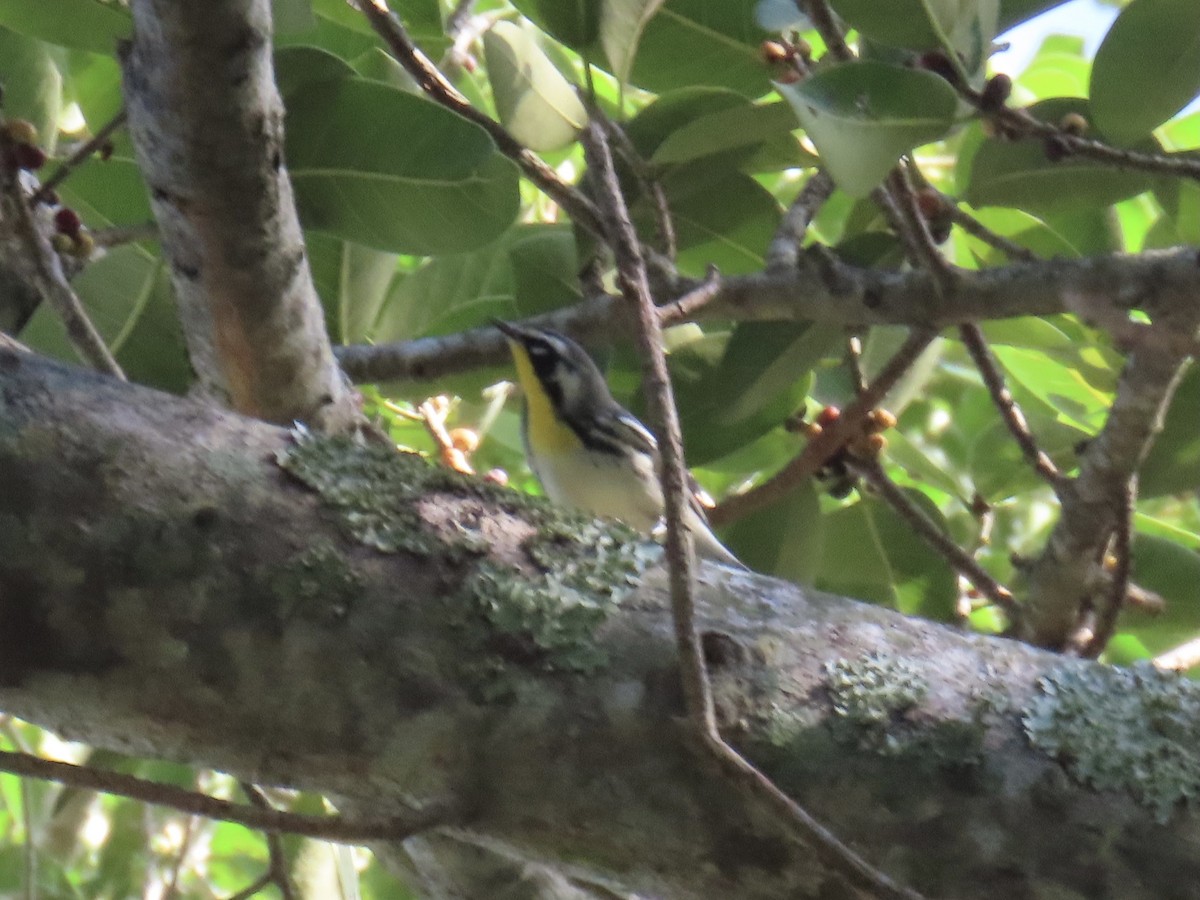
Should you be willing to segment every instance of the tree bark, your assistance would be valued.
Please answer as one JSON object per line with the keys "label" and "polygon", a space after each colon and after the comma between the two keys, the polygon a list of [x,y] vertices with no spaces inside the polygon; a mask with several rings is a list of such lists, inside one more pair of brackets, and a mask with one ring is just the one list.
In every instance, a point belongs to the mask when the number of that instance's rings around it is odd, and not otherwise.
{"label": "tree bark", "polygon": [[[326,791],[348,808],[382,815],[424,800],[454,798],[466,812],[464,822],[379,853],[394,865],[417,866],[428,896],[500,897],[493,874],[473,858],[524,860],[527,895],[692,898],[847,897],[850,890],[764,810],[703,767],[685,745],[665,578],[651,549],[606,526],[561,518],[543,505],[347,439],[298,438],[279,428],[0,348],[0,708],[69,737],[130,753],[221,769],[248,780]],[[1027,743],[1021,722],[1047,673],[1102,671],[1010,641],[975,636],[771,579],[707,565],[699,573],[699,614],[722,730],[770,776],[875,864],[930,897],[1200,898],[1200,833],[1195,815],[1181,810],[1165,825],[1123,793],[1075,787],[1055,761]],[[612,586],[650,562],[621,594]]]}
{"label": "tree bark", "polygon": [[180,3],[173,0],[138,0],[131,4],[135,32],[121,54],[130,133],[149,190],[192,361],[203,388],[245,414],[284,424],[298,419],[334,431],[356,423],[359,414],[353,395],[334,360],[312,278],[284,159],[283,105],[274,82],[271,51],[271,9],[269,0],[213,0],[203,3]]}

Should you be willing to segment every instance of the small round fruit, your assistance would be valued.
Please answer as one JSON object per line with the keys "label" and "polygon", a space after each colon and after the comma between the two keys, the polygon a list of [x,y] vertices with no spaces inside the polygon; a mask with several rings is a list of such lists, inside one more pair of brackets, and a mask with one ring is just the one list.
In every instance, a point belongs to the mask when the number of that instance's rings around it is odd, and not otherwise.
{"label": "small round fruit", "polygon": [[38,130],[32,123],[24,119],[12,119],[6,123],[5,128],[9,136],[14,142],[31,145],[36,144],[38,139]]}
{"label": "small round fruit", "polygon": [[74,237],[80,233],[81,223],[79,216],[71,207],[62,207],[55,213],[54,220],[56,231],[62,234]]}
{"label": "small round fruit", "polygon": [[455,448],[464,453],[469,454],[475,452],[479,445],[480,439],[478,433],[471,429],[462,427],[450,430],[449,435],[451,443]]}
{"label": "small round fruit", "polygon": [[41,168],[47,162],[47,155],[40,147],[26,143],[17,143],[12,147],[13,161],[18,168],[33,171]]}
{"label": "small round fruit", "polygon": [[886,409],[878,408],[872,410],[868,415],[868,425],[870,430],[878,432],[887,430],[894,427],[897,423],[896,417]]}
{"label": "small round fruit", "polygon": [[791,56],[791,50],[779,41],[765,40],[760,44],[760,56],[765,63],[774,64],[788,61]]}
{"label": "small round fruit", "polygon": [[73,237],[72,255],[85,260],[90,258],[95,249],[95,243],[94,239],[90,234],[83,232]]}
{"label": "small round fruit", "polygon": [[1063,116],[1058,125],[1062,131],[1073,136],[1082,136],[1088,131],[1089,125],[1088,120],[1082,115],[1076,112],[1072,112]]}
{"label": "small round fruit", "polygon": [[987,81],[980,96],[979,107],[986,112],[996,112],[1004,106],[1012,93],[1012,79],[1007,75],[1001,73],[994,76]]}
{"label": "small round fruit", "polygon": [[815,423],[823,428],[827,428],[839,419],[841,415],[840,409],[832,405],[824,407],[816,417]]}

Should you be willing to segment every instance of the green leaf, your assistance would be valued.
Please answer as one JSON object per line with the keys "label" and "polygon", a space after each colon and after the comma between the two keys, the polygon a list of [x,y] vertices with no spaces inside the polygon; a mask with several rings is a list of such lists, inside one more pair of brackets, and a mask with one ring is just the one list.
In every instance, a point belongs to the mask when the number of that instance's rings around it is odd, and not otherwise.
{"label": "green leaf", "polygon": [[841,64],[791,85],[777,85],[777,90],[791,103],[832,177],[843,190],[854,196],[864,196],[880,184],[900,156],[915,147],[943,137],[954,123],[957,101],[955,93],[945,80],[931,73],[871,62]]}
{"label": "green leaf", "polygon": [[49,151],[55,144],[62,93],[62,79],[49,47],[41,41],[0,27],[0,82],[3,86],[4,114],[10,118],[22,118],[31,122],[38,130],[40,144]]}
{"label": "green leaf", "polygon": [[1096,53],[1089,92],[1096,123],[1109,140],[1120,145],[1132,144],[1145,137],[1156,127],[1173,116],[1200,92],[1200,4],[1190,0],[1134,0],[1119,15]]}
{"label": "green leaf", "polygon": [[1055,44],[1048,38],[1028,67],[1015,80],[1015,87],[1033,97],[1051,98],[1058,97],[1086,97],[1091,70],[1090,60],[1084,58],[1082,43],[1070,52],[1047,49]]}
{"label": "green leaf", "polygon": [[669,359],[689,462],[701,466],[740,448],[777,427],[802,404],[809,387],[811,369],[840,336],[835,330],[808,324],[770,323],[740,323],[730,337],[715,332],[671,351]]}
{"label": "green leaf", "polygon": [[597,48],[600,38],[600,21],[604,0],[513,0],[513,5],[523,14],[557,40],[586,57]]}
{"label": "green leaf", "polygon": [[659,165],[684,162],[734,149],[763,143],[769,139],[784,136],[791,138],[791,132],[798,128],[798,122],[794,111],[788,104],[781,102],[759,105],[741,101],[735,106],[697,118],[670,134],[658,147],[650,161]]}
{"label": "green leaf", "polygon": [[760,43],[770,35],[757,26],[754,16],[755,0],[669,0],[650,21],[642,34],[630,79],[634,84],[659,94],[678,89],[699,86],[723,87],[752,98],[760,97],[770,89],[769,71],[759,56]]}
{"label": "green leaf", "polygon": [[1166,416],[1163,429],[1154,444],[1139,472],[1138,496],[1151,497],[1197,491],[1200,486],[1200,430],[1197,426],[1197,412],[1200,408],[1200,368],[1193,366],[1185,375],[1178,387]]}
{"label": "green leaf", "polygon": [[882,44],[921,50],[944,49],[946,41],[961,56],[968,71],[973,72],[979,68],[990,52],[991,43],[998,29],[999,0],[892,0],[886,4],[874,0],[832,0],[831,5],[845,20],[863,35]]}
{"label": "green leaf", "polygon": [[692,87],[665,93],[638,112],[626,127],[627,135],[643,158],[651,159],[662,145],[676,132],[690,127],[693,123],[709,116],[746,108],[748,101],[744,96],[732,90],[710,87]]}
{"label": "green leaf", "polygon": [[[703,161],[673,168],[662,182],[675,227],[679,253],[677,261],[681,271],[700,276],[711,263],[726,274],[744,274],[760,269],[763,263],[763,254],[778,224],[781,213],[778,201],[754,178],[723,166],[708,166]],[[651,202],[643,197],[634,207],[634,215],[643,233],[651,233]]]}
{"label": "green leaf", "polygon": [[571,304],[579,298],[576,263],[568,225],[524,224],[514,227],[499,240],[470,253],[446,255],[431,259],[415,272],[395,279],[370,338],[378,342],[438,335],[487,324],[492,317],[509,318],[543,312]]}
{"label": "green leaf", "polygon": [[[816,586],[820,589],[856,597],[905,612],[943,621],[953,620],[957,592],[955,576],[944,559],[929,547],[897,513],[877,499],[861,499],[856,503],[840,508],[825,517],[824,553]],[[905,494],[939,525],[944,525],[941,515],[919,491],[905,490]]]}
{"label": "green leaf", "polygon": [[999,22],[1001,31],[1007,30],[1045,11],[1069,2],[1069,0],[1000,0],[1000,11]]}
{"label": "green leaf", "polygon": [[1133,567],[1131,577],[1135,583],[1162,596],[1166,604],[1161,613],[1155,614],[1134,608],[1125,610],[1118,624],[1119,632],[1136,637],[1149,652],[1156,655],[1194,638],[1200,629],[1200,605],[1197,601],[1196,585],[1200,583],[1200,536],[1177,529],[1146,516],[1138,515],[1135,519],[1136,530],[1132,550]]}
{"label": "green leaf", "polygon": [[115,53],[118,41],[132,34],[132,21],[128,9],[118,4],[87,0],[0,0],[0,25],[33,38],[75,49],[86,50],[110,56]]}
{"label": "green leaf", "polygon": [[824,529],[819,500],[810,479],[782,497],[740,519],[722,532],[722,538],[744,563],[756,571],[804,584],[813,584],[823,552]]}
{"label": "green leaf", "polygon": [[628,82],[640,39],[648,23],[663,5],[666,0],[605,0],[601,10],[600,25],[600,43],[609,62],[610,70],[622,86]]}
{"label": "green leaf", "polygon": [[313,278],[325,310],[325,317],[332,340],[336,343],[347,344],[363,342],[371,336],[397,268],[397,259],[395,255],[318,233],[306,235],[306,244]]}
{"label": "green leaf", "polygon": [[275,77],[278,89],[285,102],[299,89],[311,84],[350,78],[355,74],[354,68],[340,57],[316,47],[306,46],[280,47],[274,54]]}
{"label": "green leaf", "polygon": [[992,349],[1008,375],[1052,408],[1057,410],[1059,419],[1084,431],[1093,432],[1101,426],[1112,399],[1111,393],[1099,390],[1085,380],[1077,369],[1062,364],[1039,351],[1007,346],[997,346]]}
{"label": "green leaf", "polygon": [[903,469],[915,480],[923,482],[967,503],[969,499],[965,494],[963,486],[953,476],[944,462],[940,463],[930,458],[924,449],[913,442],[903,429],[895,429],[887,433],[888,446],[887,457],[889,461]]}
{"label": "green leaf", "polygon": [[[1093,211],[1150,189],[1153,185],[1152,176],[1142,172],[1118,170],[1110,166],[1076,156],[1068,156],[1053,162],[1048,159],[1043,144],[1037,141],[1008,142],[989,139],[983,142],[972,159],[966,180],[965,197],[974,207],[993,206],[1017,207],[1041,217],[1084,210]],[[1044,121],[1057,122],[1069,112],[1079,113],[1090,121],[1090,112],[1086,101],[1073,98],[1058,98],[1034,104],[1028,111]],[[1140,149],[1156,153],[1158,145],[1152,141]],[[1088,135],[1102,139],[1104,135]]]}
{"label": "green leaf", "polygon": [[271,0],[273,29],[277,33],[303,31],[313,28],[315,24],[311,0]]}
{"label": "green leaf", "polygon": [[366,52],[350,61],[353,72],[365,79],[380,82],[394,88],[410,93],[421,95],[422,91],[414,78],[396,59],[379,47],[372,47]]}
{"label": "green leaf", "polygon": [[[108,122],[119,112],[123,105],[120,67],[114,58],[83,51],[71,51],[66,54],[67,99],[77,103],[90,131],[95,132]],[[126,129],[121,129],[114,137],[115,155],[133,158],[133,153]]]}
{"label": "green leaf", "polygon": [[574,235],[570,226],[549,224],[521,225],[510,237],[508,256],[513,275],[516,310],[519,317],[527,317],[561,308],[583,299],[578,274],[580,268]]}
{"label": "green leaf", "polygon": [[481,246],[503,233],[518,212],[517,168],[497,151],[489,135],[480,127],[431,102],[373,81],[349,79],[304,85],[295,91],[288,108],[287,157],[304,225],[381,250],[400,253],[449,253]]}
{"label": "green leaf", "polygon": [[[1082,255],[1079,249],[1072,245],[1067,238],[1036,217],[1019,210],[1001,207],[986,207],[980,210],[968,210],[980,223],[994,233],[1007,238],[1035,253],[1042,258],[1076,258]],[[1004,264],[1008,261],[1007,254],[970,234],[960,233],[958,246],[971,254],[971,260],[960,259],[960,264],[976,263],[979,269]]]}
{"label": "green leaf", "polygon": [[501,121],[514,137],[532,149],[543,152],[561,149],[571,144],[587,120],[587,111],[572,86],[551,62],[528,30],[509,22],[499,22],[483,36],[488,75]]}

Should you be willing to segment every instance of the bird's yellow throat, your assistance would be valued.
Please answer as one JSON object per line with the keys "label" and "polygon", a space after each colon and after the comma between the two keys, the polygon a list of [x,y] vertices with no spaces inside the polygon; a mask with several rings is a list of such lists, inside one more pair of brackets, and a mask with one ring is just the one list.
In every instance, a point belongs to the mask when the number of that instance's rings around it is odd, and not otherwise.
{"label": "bird's yellow throat", "polygon": [[509,344],[520,383],[525,395],[527,415],[526,425],[528,442],[534,453],[563,453],[580,449],[581,442],[575,433],[555,412],[551,401],[535,371],[526,349],[520,343],[509,339]]}

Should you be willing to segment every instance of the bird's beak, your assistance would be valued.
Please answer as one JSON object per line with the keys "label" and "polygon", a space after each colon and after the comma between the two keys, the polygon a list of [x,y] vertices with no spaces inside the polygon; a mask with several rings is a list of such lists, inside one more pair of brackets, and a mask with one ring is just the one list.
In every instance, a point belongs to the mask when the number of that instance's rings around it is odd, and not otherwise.
{"label": "bird's beak", "polygon": [[493,319],[492,322],[508,339],[520,343],[524,341],[528,336],[526,331],[517,326],[499,319]]}

